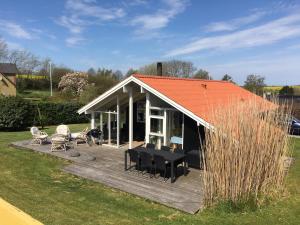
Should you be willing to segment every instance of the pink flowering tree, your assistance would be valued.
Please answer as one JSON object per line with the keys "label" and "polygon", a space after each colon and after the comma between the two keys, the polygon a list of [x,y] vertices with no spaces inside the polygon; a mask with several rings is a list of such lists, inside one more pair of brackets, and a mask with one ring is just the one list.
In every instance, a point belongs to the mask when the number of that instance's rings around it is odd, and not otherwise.
{"label": "pink flowering tree", "polygon": [[79,97],[87,85],[88,83],[88,76],[86,73],[80,72],[75,72],[73,73],[68,73],[62,77],[58,85],[59,90],[60,90],[64,93],[70,93],[74,96]]}

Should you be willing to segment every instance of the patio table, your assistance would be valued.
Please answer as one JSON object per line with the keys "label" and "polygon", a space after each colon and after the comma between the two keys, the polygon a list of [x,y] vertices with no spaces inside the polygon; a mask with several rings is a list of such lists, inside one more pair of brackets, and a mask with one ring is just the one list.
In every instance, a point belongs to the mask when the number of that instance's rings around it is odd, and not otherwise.
{"label": "patio table", "polygon": [[[183,163],[184,169],[184,174],[186,177],[186,172],[187,168],[186,167],[185,156],[184,154],[176,153],[165,151],[158,150],[152,149],[147,149],[143,147],[138,147],[133,150],[135,150],[139,153],[142,152],[146,152],[152,155],[152,157],[155,155],[159,155],[164,157],[166,161],[170,162],[171,166],[171,182],[172,184],[175,180],[174,171],[174,166],[175,162],[182,163]],[[125,170],[127,170],[127,155],[128,151],[125,151]]]}

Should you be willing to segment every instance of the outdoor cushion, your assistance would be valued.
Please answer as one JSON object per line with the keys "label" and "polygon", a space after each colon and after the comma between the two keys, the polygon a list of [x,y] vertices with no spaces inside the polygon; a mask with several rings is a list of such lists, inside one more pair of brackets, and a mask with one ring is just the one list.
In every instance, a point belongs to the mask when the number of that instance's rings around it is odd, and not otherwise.
{"label": "outdoor cushion", "polygon": [[39,135],[39,138],[43,139],[48,137],[49,136],[45,134],[43,135]]}
{"label": "outdoor cushion", "polygon": [[199,169],[201,168],[201,164],[200,157],[201,159],[200,152],[199,150],[192,150],[186,153],[186,159],[189,167],[197,168]]}
{"label": "outdoor cushion", "polygon": [[75,132],[77,133],[71,133],[71,137],[72,139],[76,139],[81,133],[79,132]]}

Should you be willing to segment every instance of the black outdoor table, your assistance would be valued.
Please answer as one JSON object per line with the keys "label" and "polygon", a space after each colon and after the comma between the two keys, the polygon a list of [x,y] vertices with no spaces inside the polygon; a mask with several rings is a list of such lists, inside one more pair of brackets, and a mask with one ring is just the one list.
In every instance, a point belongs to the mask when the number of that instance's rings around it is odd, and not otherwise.
{"label": "black outdoor table", "polygon": [[[164,157],[166,161],[170,162],[171,166],[171,182],[172,184],[175,180],[174,171],[174,166],[175,162],[181,163],[182,161],[184,168],[184,175],[186,175],[186,167],[185,156],[184,154],[176,153],[165,151],[158,150],[152,149],[147,149],[143,147],[139,147],[134,149],[135,150],[139,153],[142,152],[146,152],[152,155],[152,157],[155,155],[159,155]],[[127,155],[128,151],[125,151],[125,170],[127,170]]]}

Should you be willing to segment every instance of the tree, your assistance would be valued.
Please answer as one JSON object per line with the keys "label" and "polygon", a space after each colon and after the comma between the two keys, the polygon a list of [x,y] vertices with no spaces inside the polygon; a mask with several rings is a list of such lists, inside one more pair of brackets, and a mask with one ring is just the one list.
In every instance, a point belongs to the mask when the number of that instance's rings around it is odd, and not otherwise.
{"label": "tree", "polygon": [[109,69],[102,68],[98,68],[96,75],[99,76],[109,76],[109,77],[113,76],[113,71]]}
{"label": "tree", "polygon": [[263,76],[251,74],[252,75],[248,75],[245,82],[244,83],[244,88],[256,94],[261,95],[263,94],[263,88],[265,85],[264,80],[266,79]]}
{"label": "tree", "polygon": [[138,70],[131,68],[127,71],[127,72],[125,76],[128,77],[132,75],[133,74],[139,73],[138,72]]}
{"label": "tree", "polygon": [[201,69],[200,69],[194,74],[194,78],[198,79],[202,79],[211,80],[212,78],[209,74],[209,72],[205,70]]}
{"label": "tree", "polygon": [[20,72],[24,74],[32,74],[35,69],[41,65],[39,58],[30,52],[26,50],[12,50],[8,55],[8,61],[15,64]]}
{"label": "tree", "polygon": [[0,37],[0,61],[5,61],[7,57],[8,53],[8,48],[6,42],[2,39]]}
{"label": "tree", "polygon": [[293,87],[287,86],[285,86],[281,88],[279,92],[280,95],[293,95],[294,94],[294,90]]}
{"label": "tree", "polygon": [[57,89],[58,87],[58,85],[62,77],[67,74],[70,73],[74,72],[73,70],[62,65],[60,66],[53,65],[52,68],[52,80],[53,88]]}
{"label": "tree", "polygon": [[224,81],[228,81],[234,83],[233,79],[230,75],[226,74],[225,74],[222,79]]}
{"label": "tree", "polygon": [[87,72],[88,75],[91,76],[95,76],[96,74],[96,72],[94,68],[90,68]]}
{"label": "tree", "polygon": [[88,76],[86,73],[80,72],[76,72],[74,73],[69,73],[63,76],[60,81],[58,87],[61,91],[63,93],[73,94],[71,95],[78,98],[88,84]]}
{"label": "tree", "polygon": [[117,70],[113,72],[113,75],[116,80],[122,80],[123,76],[123,73],[119,70]]}
{"label": "tree", "polygon": [[[193,63],[188,61],[174,60],[169,60],[171,61],[166,61],[162,62],[162,71],[163,75],[169,76],[180,77],[191,77],[195,71],[196,69],[193,64]],[[157,63],[151,63],[140,68],[139,71],[140,73],[150,75],[157,75]]]}

